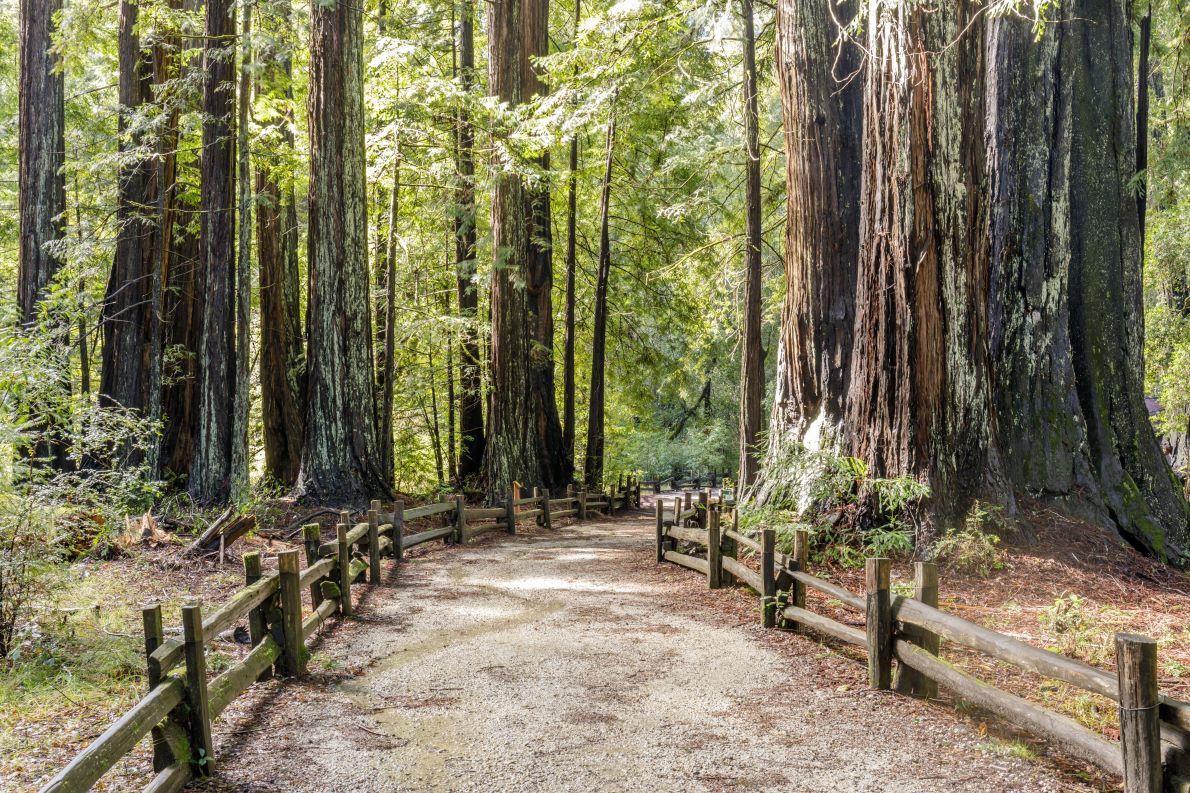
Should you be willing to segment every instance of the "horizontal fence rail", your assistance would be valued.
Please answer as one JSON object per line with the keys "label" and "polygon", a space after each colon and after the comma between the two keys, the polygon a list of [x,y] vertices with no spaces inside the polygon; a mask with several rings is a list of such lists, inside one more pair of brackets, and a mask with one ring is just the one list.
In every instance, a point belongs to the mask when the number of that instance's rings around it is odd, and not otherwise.
{"label": "horizontal fence rail", "polygon": [[[774,531],[765,528],[756,539],[731,528],[720,530],[722,504],[712,503],[704,490],[693,503],[690,493],[655,501],[657,562],[667,561],[705,574],[712,589],[731,583],[745,584],[759,594],[763,626],[813,631],[862,650],[867,656],[869,687],[925,698],[935,697],[939,684],[961,698],[1047,740],[1064,751],[1123,778],[1125,793],[1190,793],[1190,704],[1158,694],[1156,643],[1147,637],[1117,634],[1115,674],[1014,639],[939,609],[937,569],[931,562],[916,562],[913,597],[892,596],[888,559],[867,559],[865,570],[865,593],[855,593],[808,573],[808,533],[796,531],[792,555],[776,552]],[[942,639],[1027,671],[1109,698],[1118,704],[1121,741],[1110,741],[1072,720],[963,672],[939,657]],[[812,589],[863,615],[864,628],[853,627],[807,608],[806,591]],[[743,562],[741,550],[758,556],[759,571]]]}
{"label": "horizontal fence rail", "polygon": [[[531,520],[549,529],[554,519],[640,507],[640,483],[633,477],[621,477],[612,489],[593,493],[571,489],[565,497],[554,499],[546,489],[535,489],[531,497],[522,497],[514,490],[502,506],[468,507],[461,496],[407,509],[398,501],[391,512],[382,512],[380,502],[373,501],[364,522],[352,522],[349,512],[341,512],[334,541],[323,543],[318,523],[302,527],[302,548],[279,552],[277,572],[264,576],[259,552],[244,554],[245,585],[204,618],[202,605],[194,602],[182,607],[183,639],[165,639],[160,604],[143,608],[148,693],[43,786],[42,793],[77,793],[88,790],[145,737],[152,735],[155,775],[145,790],[164,793],[181,790],[191,779],[211,775],[216,764],[210,723],[256,682],[276,676],[302,677],[309,653],[306,644],[333,616],[351,617],[353,605],[352,589],[360,582],[379,583],[383,557],[390,557],[399,569],[405,550],[439,538],[448,544],[462,543],[491,530],[515,533],[517,525]],[[208,680],[205,657],[210,642],[247,618],[252,650],[234,666]],[[407,521],[438,517],[443,526],[405,533]],[[309,591],[311,606],[308,614],[303,611],[302,590]],[[306,566],[300,567],[300,551],[304,553]]]}

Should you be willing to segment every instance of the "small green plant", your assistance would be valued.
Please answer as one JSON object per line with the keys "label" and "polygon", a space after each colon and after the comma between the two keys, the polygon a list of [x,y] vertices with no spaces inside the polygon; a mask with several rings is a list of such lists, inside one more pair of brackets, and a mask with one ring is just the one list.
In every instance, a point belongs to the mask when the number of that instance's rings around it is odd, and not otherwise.
{"label": "small green plant", "polygon": [[948,569],[976,574],[985,578],[1004,567],[1003,555],[999,547],[1000,537],[968,526],[960,530],[950,529],[933,545],[933,553],[935,558],[945,563]]}
{"label": "small green plant", "polygon": [[1096,627],[1096,618],[1090,613],[1091,609],[1086,599],[1076,594],[1068,594],[1055,600],[1052,605],[1043,610],[1038,619],[1053,641],[1050,650],[1085,660],[1091,663],[1098,663],[1106,659],[1109,653],[1109,634]]}

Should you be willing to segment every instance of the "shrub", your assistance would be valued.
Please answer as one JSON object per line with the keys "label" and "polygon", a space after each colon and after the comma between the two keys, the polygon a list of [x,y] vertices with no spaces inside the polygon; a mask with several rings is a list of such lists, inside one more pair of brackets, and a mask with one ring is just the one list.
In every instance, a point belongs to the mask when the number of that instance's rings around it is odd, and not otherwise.
{"label": "shrub", "polygon": [[1006,526],[1001,516],[1001,507],[975,502],[968,514],[961,529],[950,529],[933,545],[933,556],[944,563],[951,570],[976,574],[985,578],[995,571],[1004,568],[1003,553],[1000,548],[1001,538],[988,529],[1004,530]]}

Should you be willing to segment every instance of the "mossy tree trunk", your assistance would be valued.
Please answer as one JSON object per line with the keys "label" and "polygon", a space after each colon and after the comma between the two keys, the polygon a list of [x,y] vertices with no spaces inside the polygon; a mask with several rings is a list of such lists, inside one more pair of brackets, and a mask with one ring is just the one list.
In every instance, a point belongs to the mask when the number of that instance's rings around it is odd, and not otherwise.
{"label": "mossy tree trunk", "polygon": [[308,102],[310,134],[310,191],[308,236],[309,288],[307,323],[308,355],[306,406],[306,435],[296,493],[310,500],[348,502],[390,493],[381,467],[373,377],[373,350],[368,257],[363,88],[363,15],[361,6],[339,0],[311,8],[310,94]]}

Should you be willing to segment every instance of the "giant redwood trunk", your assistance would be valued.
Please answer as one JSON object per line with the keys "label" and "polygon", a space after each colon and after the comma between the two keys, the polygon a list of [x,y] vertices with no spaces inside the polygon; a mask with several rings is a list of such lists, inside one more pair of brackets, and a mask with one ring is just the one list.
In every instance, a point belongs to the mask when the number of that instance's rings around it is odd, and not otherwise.
{"label": "giant redwood trunk", "polygon": [[[534,342],[530,349],[530,361],[533,399],[532,403],[542,484],[557,491],[572,480],[573,458],[566,453],[555,393],[554,328],[552,296],[553,290],[553,253],[550,192],[548,184],[535,184],[528,187],[529,201],[527,227],[529,247],[526,274]],[[526,100],[549,91],[538,72],[535,60],[549,51],[549,0],[524,0],[521,13],[522,42],[521,61],[521,98]],[[539,158],[538,165],[545,171],[549,170],[550,158],[547,150]]]}
{"label": "giant redwood trunk", "polygon": [[753,10],[752,0],[741,0],[744,57],[743,102],[746,188],[745,197],[745,286],[743,335],[741,348],[739,481],[744,488],[752,485],[756,479],[758,464],[758,445],[764,389],[763,353],[761,339],[762,288],[761,249],[762,238],[759,127]]}
{"label": "giant redwood trunk", "polygon": [[[563,359],[563,395],[562,438],[563,452],[573,465],[575,446],[575,329],[577,249],[577,173],[579,162],[579,136],[573,135],[569,142],[569,156],[566,259]],[[575,36],[577,40],[581,13],[581,0],[575,0]]]}
{"label": "giant redwood trunk", "polygon": [[987,345],[988,247],[982,202],[984,173],[983,40],[981,7],[962,0],[930,9],[871,6],[865,25],[869,60],[864,89],[863,179],[853,355],[845,424],[851,453],[867,461],[876,476],[913,476],[930,484],[933,525],[941,529],[964,513],[972,499],[981,495],[999,503],[1008,499],[993,444],[990,370]]}
{"label": "giant redwood trunk", "polygon": [[[60,215],[65,211],[64,152],[64,82],[53,50],[54,14],[61,9],[61,0],[22,0],[20,6],[19,39],[18,158],[19,249],[18,302],[20,323],[28,328],[35,325],[40,304],[61,263],[46,245],[61,238],[64,226]],[[52,439],[56,434],[48,422],[43,427],[43,440],[29,451],[39,460],[52,458],[56,466],[63,467],[67,464],[65,444]],[[65,336],[68,332],[64,326],[58,326]]]}
{"label": "giant redwood trunk", "polygon": [[991,22],[989,38],[989,122],[996,133],[989,141],[988,156],[992,193],[992,246],[991,337],[997,380],[998,435],[1009,475],[1017,489],[1086,511],[1116,525],[1132,544],[1176,561],[1190,553],[1186,506],[1160,452],[1144,406],[1140,226],[1137,202],[1129,186],[1136,164],[1132,87],[1132,40],[1126,8],[1106,0],[1070,0],[1036,43],[1030,27],[1008,17]]}
{"label": "giant redwood trunk", "polygon": [[387,494],[386,476],[381,469],[373,377],[372,334],[367,232],[367,201],[363,91],[363,13],[360,5],[338,0],[332,3],[312,6],[309,109],[310,153],[308,347],[306,435],[296,490],[308,499],[346,501]]}
{"label": "giant redwood trunk", "polygon": [[[279,186],[276,172],[281,166],[281,158],[272,153],[274,147],[281,151],[291,150],[294,144],[289,119],[283,115],[272,125],[270,146],[256,156],[263,164],[256,170],[256,236],[259,273],[261,343],[260,354],[261,405],[266,475],[289,487],[297,481],[305,430],[302,402],[305,380],[300,307],[300,287],[296,246],[296,228],[287,228],[291,203]],[[268,96],[286,96],[289,90],[290,53],[286,50],[262,53],[264,68],[255,90]],[[274,12],[262,7],[261,28],[274,35],[283,33],[291,18],[287,2]]]}
{"label": "giant redwood trunk", "polygon": [[146,149],[152,142],[136,130],[129,118],[151,100],[153,69],[141,45],[138,29],[139,5],[129,0],[119,3],[118,53],[119,59],[118,93],[121,110],[119,118],[120,150],[125,156],[118,172],[115,253],[102,310],[103,347],[99,392],[102,402],[145,412],[150,402],[149,370],[153,339],[152,326],[157,320],[152,311],[154,278],[157,254],[158,220],[155,215],[158,188],[155,170]]}
{"label": "giant redwood trunk", "polygon": [[[491,394],[484,462],[485,485],[490,498],[502,498],[514,480],[524,486],[543,485],[557,487],[569,479],[571,472],[563,453],[561,431],[553,388],[552,249],[549,228],[549,197],[544,188],[527,186],[523,178],[498,165],[492,193],[492,241],[494,260],[491,288]],[[512,107],[544,90],[531,59],[548,51],[548,0],[499,0],[488,5],[489,92]],[[545,155],[538,164],[549,166]]]}
{"label": "giant redwood trunk", "polygon": [[234,141],[232,127],[234,91],[228,89],[234,78],[234,46],[236,30],[233,0],[207,0],[203,63],[203,115],[200,208],[200,277],[201,313],[197,369],[198,378],[195,446],[188,485],[191,496],[201,503],[225,502],[230,495],[232,468],[233,420],[236,381],[235,366],[235,294]]}
{"label": "giant redwood trunk", "polygon": [[[461,482],[468,482],[481,472],[485,445],[481,365],[477,321],[478,297],[476,281],[476,231],[474,135],[469,108],[464,101],[458,112],[458,165],[460,185],[454,224],[456,251],[456,281],[459,316],[465,322],[460,334],[460,383],[458,404],[460,443],[458,462],[458,477]],[[464,93],[470,95],[474,84],[474,6],[471,0],[462,0],[459,32],[460,79]]]}
{"label": "giant redwood trunk", "polygon": [[[842,426],[845,410],[855,309],[855,276],[859,243],[860,138],[862,129],[862,79],[856,77],[861,61],[859,48],[843,39],[837,48],[838,33],[823,0],[782,0],[777,4],[776,27],[777,76],[781,91],[786,158],[787,216],[785,240],[785,297],[782,312],[773,407],[769,424],[768,447],[754,496],[761,501],[781,501],[796,497],[796,477],[786,470],[789,446],[804,443],[808,448],[838,451],[843,444]],[[835,6],[834,15],[845,24],[855,15],[855,3],[845,2]]]}
{"label": "giant redwood trunk", "polygon": [[[194,168],[182,168],[175,153],[180,135],[176,125],[181,109],[190,109],[190,96],[172,96],[176,106],[172,112],[164,147],[167,152],[162,170],[165,189],[164,258],[161,272],[163,328],[163,348],[166,352],[161,400],[165,419],[160,446],[160,464],[165,477],[182,483],[187,479],[194,454],[197,423],[198,348],[202,306],[200,298],[201,278],[199,255],[198,218],[193,204],[187,205],[179,198],[187,193],[198,194],[193,183],[198,176]],[[189,73],[196,68],[193,62],[180,67],[175,75],[172,64],[185,62],[189,50],[196,48],[194,39],[183,37],[157,48],[161,52],[156,61],[156,81],[160,84],[172,77],[181,77],[177,84],[180,89],[187,84]],[[199,10],[201,0],[183,0],[182,7],[191,14]]]}
{"label": "giant redwood trunk", "polygon": [[[936,529],[955,524],[975,497],[1011,505],[1017,496],[1039,497],[1115,525],[1126,539],[1143,549],[1183,563],[1188,552],[1187,508],[1158,448],[1143,402],[1140,213],[1130,185],[1136,170],[1131,35],[1126,6],[1104,0],[1069,0],[1057,6],[1040,39],[1030,24],[1008,17],[984,20],[977,5],[965,2],[922,8],[873,4],[865,24],[862,188],[854,321],[836,327],[854,336],[842,429],[830,450],[863,458],[877,476],[910,476],[929,483],[932,491],[928,513]],[[781,370],[829,359],[835,344],[800,328],[796,284],[822,281],[798,275],[801,240],[787,251],[792,300],[786,304]],[[790,150],[790,241],[805,233],[819,249],[835,240],[835,230],[794,222],[796,206],[808,203],[791,176],[801,172],[839,173],[827,160],[836,150],[818,143]],[[814,426],[827,417],[820,395],[833,396],[837,389],[795,391],[782,376],[773,426],[809,428],[805,441],[822,437]],[[797,77],[783,91],[786,119],[798,119],[799,98]],[[790,40],[778,24],[778,44]]]}
{"label": "giant redwood trunk", "polygon": [[35,321],[39,303],[61,263],[45,246],[62,236],[62,214],[65,210],[65,182],[61,170],[64,163],[64,80],[53,51],[54,16],[61,8],[61,0],[21,0],[19,26],[18,172],[20,241],[19,252],[18,302],[22,324],[29,325]]}

